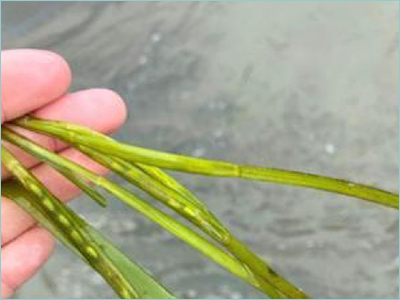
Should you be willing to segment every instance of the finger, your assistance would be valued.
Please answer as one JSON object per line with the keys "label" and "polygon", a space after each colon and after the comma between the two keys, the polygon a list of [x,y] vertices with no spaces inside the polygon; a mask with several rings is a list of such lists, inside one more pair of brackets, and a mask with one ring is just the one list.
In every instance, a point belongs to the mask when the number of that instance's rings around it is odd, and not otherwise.
{"label": "finger", "polygon": [[1,249],[1,298],[7,298],[11,296],[15,290],[19,287],[35,274],[40,267],[46,262],[54,247],[54,240],[51,235],[51,234],[42,228],[36,227],[24,233],[11,243]]}
{"label": "finger", "polygon": [[1,123],[23,115],[32,111],[58,98],[66,92],[69,86],[71,76],[69,67],[66,61],[60,56],[52,52],[41,50],[24,49],[1,51]]}
{"label": "finger", "polygon": [[[58,100],[49,104],[35,112],[33,115],[40,118],[55,120],[61,120],[85,126],[104,133],[109,133],[120,127],[126,118],[126,109],[123,100],[115,92],[104,89],[91,89],[70,94],[62,97]],[[18,131],[25,136],[52,151],[58,151],[65,148],[66,144],[59,142],[55,139],[42,135],[24,130],[18,129]],[[4,143],[23,164],[28,168],[37,165],[38,161],[21,150],[6,143]],[[2,165],[1,180],[8,178],[10,175],[9,171]]]}
{"label": "finger", "polygon": [[[20,208],[11,200],[5,197],[2,197],[1,204],[1,244],[4,245],[12,241],[35,224],[34,219],[27,213]],[[33,168],[32,171],[35,176],[56,196],[61,200],[65,202],[78,195],[80,190],[74,186],[74,185],[53,169],[46,165],[42,164]],[[105,168],[94,162],[76,150],[69,148],[61,152],[61,155],[99,174],[104,174],[108,171]]]}

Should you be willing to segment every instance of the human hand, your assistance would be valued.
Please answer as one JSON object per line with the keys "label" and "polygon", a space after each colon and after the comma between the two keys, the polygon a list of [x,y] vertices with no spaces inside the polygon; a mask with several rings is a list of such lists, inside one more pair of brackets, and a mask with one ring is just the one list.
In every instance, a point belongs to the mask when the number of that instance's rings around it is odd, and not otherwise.
{"label": "human hand", "polygon": [[[122,99],[112,91],[101,89],[93,89],[72,93],[67,93],[71,75],[68,65],[59,55],[46,51],[22,49],[16,50],[1,51],[1,124],[29,113],[35,116],[49,119],[66,121],[82,125],[105,133],[109,133],[121,126],[126,117],[126,110]],[[54,244],[52,236],[42,228],[38,227],[30,216],[9,199],[1,197],[1,298],[8,298],[42,266],[51,254]],[[79,193],[78,189],[59,174],[45,165],[40,163],[22,151],[2,141],[2,144],[9,148],[25,166],[29,168],[49,190],[63,201],[68,201]],[[17,131],[53,151],[56,151],[74,161],[100,174],[104,174],[106,170],[76,151],[69,148],[64,144],[51,138],[22,130]],[[1,177],[2,181],[10,177],[9,171],[2,166]]]}

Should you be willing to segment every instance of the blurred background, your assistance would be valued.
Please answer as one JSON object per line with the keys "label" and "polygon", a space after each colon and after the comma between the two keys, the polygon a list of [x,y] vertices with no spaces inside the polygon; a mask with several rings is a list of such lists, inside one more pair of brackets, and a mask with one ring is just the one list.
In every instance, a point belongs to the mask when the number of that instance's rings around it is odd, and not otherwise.
{"label": "blurred background", "polygon": [[[297,2],[2,2],[2,49],[25,47],[48,49],[63,55],[71,65],[73,76],[71,91],[94,87],[114,88],[125,100],[130,113],[127,123],[115,136],[119,139],[143,146],[177,153],[326,174],[374,185],[397,192],[399,188],[399,106],[399,2]],[[298,188],[228,179],[214,179],[177,174],[239,237],[272,263],[275,268],[316,298],[399,298],[399,216],[397,211],[341,196]],[[99,209],[89,201],[73,201],[72,207],[81,213],[132,257],[143,265],[181,298],[259,298],[263,296],[138,214],[113,201],[108,210]],[[17,294],[16,298],[115,298],[114,294],[97,275],[60,245],[45,268]]]}

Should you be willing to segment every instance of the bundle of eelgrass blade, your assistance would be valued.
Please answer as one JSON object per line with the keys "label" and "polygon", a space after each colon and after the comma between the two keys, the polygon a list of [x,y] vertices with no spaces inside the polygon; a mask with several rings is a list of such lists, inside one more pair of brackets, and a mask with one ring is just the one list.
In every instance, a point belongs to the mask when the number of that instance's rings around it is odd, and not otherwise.
{"label": "bundle of eelgrass blade", "polygon": [[[106,206],[107,201],[94,187],[101,188],[125,203],[199,251],[230,272],[272,298],[310,298],[302,290],[274,271],[268,263],[260,258],[234,236],[207,208],[195,195],[161,169],[166,169],[209,176],[232,177],[312,188],[362,199],[395,209],[399,209],[399,198],[397,194],[365,185],[339,179],[293,171],[236,164],[228,162],[203,159],[151,150],[118,142],[111,138],[83,127],[56,121],[41,120],[30,117],[25,117],[13,122],[13,125],[54,137],[67,143],[150,195],[189,221],[192,225],[182,223],[129,190],[69,160],[38,145],[6,126],[2,126],[2,139],[19,148],[50,165],[102,206]],[[1,157],[2,162],[15,177],[2,185],[2,194],[13,200],[100,274],[121,298],[175,298],[172,294],[141,268],[116,248],[99,233],[58,199],[15,158],[9,150],[2,146]],[[193,227],[197,227],[203,233],[198,233]]]}

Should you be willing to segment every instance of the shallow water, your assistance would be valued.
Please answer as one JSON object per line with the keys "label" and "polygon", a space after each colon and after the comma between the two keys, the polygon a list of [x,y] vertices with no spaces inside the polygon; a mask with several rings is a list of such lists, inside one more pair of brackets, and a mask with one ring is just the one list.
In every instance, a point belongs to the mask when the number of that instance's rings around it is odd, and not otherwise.
{"label": "shallow water", "polygon": [[[120,139],[153,148],[174,152],[319,173],[360,181],[398,192],[398,93],[398,2],[305,2],[301,3],[285,2],[226,2],[38,3],[2,3],[2,8],[2,48],[33,47],[51,49],[65,56],[71,65],[74,75],[71,91],[93,87],[111,87],[123,96],[129,109],[129,120],[116,136]],[[399,267],[398,254],[398,212],[345,197],[303,189],[225,179],[217,180],[195,176],[178,176],[242,239],[286,276],[316,298],[398,298]],[[126,210],[122,204],[112,203],[108,212],[94,207],[89,201],[75,201],[72,206],[81,212],[133,257],[149,269],[168,287],[180,296],[190,298],[253,298],[262,296],[137,214]],[[113,294],[93,272],[60,246],[46,267],[17,294],[18,298],[113,298]]]}

